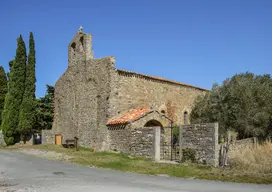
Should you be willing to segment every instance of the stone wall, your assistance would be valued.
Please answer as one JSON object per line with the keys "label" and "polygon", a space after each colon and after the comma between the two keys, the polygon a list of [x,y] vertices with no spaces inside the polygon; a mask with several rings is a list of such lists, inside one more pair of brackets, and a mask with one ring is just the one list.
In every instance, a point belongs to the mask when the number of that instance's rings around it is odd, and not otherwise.
{"label": "stone wall", "polygon": [[129,125],[125,126],[120,126],[110,126],[108,129],[109,139],[110,145],[109,149],[112,151],[116,151],[128,154],[130,153],[130,146],[128,145],[131,139],[131,132],[130,127]]}
{"label": "stone wall", "polygon": [[219,155],[218,134],[218,123],[208,123],[204,124],[200,124],[182,125],[180,128],[180,133],[181,148],[184,149],[190,149],[194,150],[196,154],[196,158],[197,162],[202,163],[206,163],[214,166],[218,166],[219,162]]}
{"label": "stone wall", "polygon": [[41,141],[42,139],[41,143],[44,144],[55,144],[55,136],[52,130],[42,130],[41,137]]}
{"label": "stone wall", "polygon": [[[70,65],[67,70],[57,82],[55,86],[54,117],[53,127],[51,133],[52,135],[59,134],[63,135],[63,140],[74,138],[75,136],[79,138],[79,145],[92,148],[96,150],[107,150],[108,145],[107,136],[107,130],[106,123],[109,117],[109,99],[111,91],[111,75],[114,69],[114,62],[111,56],[106,58],[98,59],[92,59],[85,62],[77,61],[77,64]],[[52,141],[44,140],[45,144]]]}
{"label": "stone wall", "polygon": [[128,111],[126,110],[142,107],[148,107],[153,106],[161,112],[165,112],[167,117],[173,118],[174,122],[177,124],[184,124],[184,112],[186,111],[190,113],[193,103],[197,96],[206,92],[204,89],[196,88],[195,87],[177,84],[154,79],[144,76],[133,73],[117,70],[118,86],[118,91],[116,97],[119,99],[116,99],[118,103],[116,108],[119,112]]}
{"label": "stone wall", "polygon": [[63,141],[76,137],[78,137],[79,145],[92,148],[97,151],[108,150],[107,130],[106,123],[110,116],[113,116],[112,111],[110,105],[115,101],[111,99],[111,94],[114,94],[114,84],[116,79],[115,76],[116,75],[114,65],[116,60],[112,57],[108,57],[99,59],[93,59],[92,42],[92,35],[81,32],[78,32],[72,40],[68,47],[68,67],[64,74],[58,79],[55,85],[54,112],[54,120],[52,130],[45,133],[45,137],[43,139],[43,143],[50,143],[54,142],[55,134],[61,134],[63,137]]}
{"label": "stone wall", "polygon": [[236,140],[232,141],[229,145],[229,151],[241,150],[242,149],[249,148],[253,148],[254,146],[254,138],[248,138],[246,139]]}
{"label": "stone wall", "polygon": [[146,127],[135,129],[131,129],[129,124],[128,126],[124,127],[120,126],[121,127],[109,127],[110,146],[110,150],[115,151],[116,151],[134,156],[140,156],[148,158],[153,158],[154,156],[154,148],[153,144],[154,140],[154,128],[152,127]]}
{"label": "stone wall", "polygon": [[233,152],[239,151],[245,149],[249,148],[253,148],[256,147],[257,143],[256,142],[257,140],[254,141],[254,140],[253,136],[252,138],[243,139],[239,140],[235,140],[233,141],[229,144],[229,148],[228,153],[229,151],[229,156],[231,157]]}
{"label": "stone wall", "polygon": [[154,130],[152,127],[146,128],[148,127],[145,127],[137,129],[131,131],[132,136],[131,139],[130,143],[131,147],[131,154],[135,156],[141,156],[149,158],[153,158],[154,154],[154,148],[153,144],[154,140]]}

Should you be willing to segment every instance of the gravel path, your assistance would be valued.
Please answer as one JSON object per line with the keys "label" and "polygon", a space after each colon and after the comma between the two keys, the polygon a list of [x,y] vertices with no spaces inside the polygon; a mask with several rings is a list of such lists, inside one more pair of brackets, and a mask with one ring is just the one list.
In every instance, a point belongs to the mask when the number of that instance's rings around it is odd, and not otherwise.
{"label": "gravel path", "polygon": [[[0,157],[1,161],[0,166],[0,191],[3,192],[55,192],[85,192],[89,191],[96,192],[104,192],[108,191],[113,192],[149,192],[153,191],[160,192],[239,192],[272,192],[272,185],[236,184],[238,183],[225,183],[212,181],[198,180],[190,180],[175,178],[143,175],[130,173],[125,173],[117,171],[112,171],[103,169],[91,168],[73,164],[46,159],[38,158],[32,155],[27,155],[19,152],[3,150],[0,150]],[[25,153],[39,155],[43,156],[44,152],[33,151]]]}
{"label": "gravel path", "polygon": [[53,151],[44,151],[36,149],[21,149],[17,151],[23,153],[30,155],[33,155],[41,158],[57,160],[62,161],[68,160],[72,158],[73,157],[64,154]]}

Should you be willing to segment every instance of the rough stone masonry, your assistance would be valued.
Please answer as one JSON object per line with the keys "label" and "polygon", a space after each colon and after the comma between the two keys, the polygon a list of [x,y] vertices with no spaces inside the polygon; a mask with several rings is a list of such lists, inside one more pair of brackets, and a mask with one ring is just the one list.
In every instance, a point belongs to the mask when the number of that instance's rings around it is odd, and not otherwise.
{"label": "rough stone masonry", "polygon": [[208,91],[205,89],[157,77],[150,76],[118,69],[115,68],[115,58],[111,56],[103,58],[95,58],[92,49],[92,36],[79,30],[71,42],[68,47],[68,67],[64,74],[58,79],[55,85],[54,120],[52,130],[43,131],[42,143],[54,143],[56,134],[62,135],[63,141],[74,137],[78,137],[80,146],[90,147],[98,151],[105,150],[109,150],[110,144],[106,123],[110,119],[129,110],[141,107],[152,107],[169,117],[177,124],[184,124],[184,114],[189,115],[191,110],[192,105],[197,96]]}
{"label": "rough stone masonry", "polygon": [[208,164],[212,165],[216,167],[219,165],[219,155],[218,134],[218,123],[203,123],[201,124],[182,125],[180,128],[180,135],[181,147],[183,150],[190,149],[194,151],[195,151],[196,159],[197,162],[202,163]]}

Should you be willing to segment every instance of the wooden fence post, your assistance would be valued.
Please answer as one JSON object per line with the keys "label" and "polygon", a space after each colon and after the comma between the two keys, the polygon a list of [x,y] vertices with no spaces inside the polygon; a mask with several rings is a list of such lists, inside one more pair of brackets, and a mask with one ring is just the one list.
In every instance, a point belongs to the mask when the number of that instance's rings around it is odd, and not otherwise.
{"label": "wooden fence post", "polygon": [[74,137],[75,152],[76,151],[78,151],[78,138],[76,137]]}

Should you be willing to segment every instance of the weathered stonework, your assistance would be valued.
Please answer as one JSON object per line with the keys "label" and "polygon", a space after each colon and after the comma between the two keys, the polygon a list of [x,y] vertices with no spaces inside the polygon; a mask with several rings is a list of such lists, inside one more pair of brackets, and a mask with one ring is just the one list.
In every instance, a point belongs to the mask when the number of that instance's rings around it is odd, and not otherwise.
{"label": "weathered stonework", "polygon": [[109,128],[110,144],[111,142],[110,149],[110,150],[115,151],[122,152],[122,153],[134,156],[140,156],[148,158],[153,158],[154,156],[154,128],[152,127],[144,127],[136,129],[132,129],[130,125],[123,127],[122,126],[112,127]]}
{"label": "weathered stonework", "polygon": [[5,141],[4,140],[4,136],[2,132],[2,130],[0,130],[0,145],[6,145]]}
{"label": "weathered stonework", "polygon": [[165,116],[157,111],[154,111],[150,113],[139,119],[138,119],[132,123],[131,124],[131,128],[134,129],[138,129],[139,127],[143,127],[145,126],[147,122],[154,120],[159,121],[157,122],[161,123],[161,126],[171,126],[171,121]]}
{"label": "weathered stonework", "polygon": [[[171,126],[171,121],[164,115],[155,110],[151,110],[144,115],[131,122],[127,124],[108,125],[110,150],[124,153],[136,156],[141,156],[155,159],[154,158],[155,152],[155,143],[154,139],[155,129],[163,129],[161,122],[163,122],[164,126]],[[153,122],[152,126],[147,122]],[[164,134],[159,136],[164,137]]]}
{"label": "weathered stonework", "polygon": [[173,119],[174,123],[178,125],[184,124],[184,112],[190,113],[194,102],[197,96],[202,94],[206,92],[206,90],[190,86],[182,86],[182,85],[150,78],[145,76],[134,73],[128,73],[121,70],[117,70],[118,85],[117,104],[116,110],[117,108],[119,113],[120,112],[135,108],[142,107],[153,106],[161,112],[165,112],[165,115]]}
{"label": "weathered stonework", "polygon": [[42,130],[42,134],[40,135],[42,135],[41,140],[42,138],[42,144],[48,143],[52,144],[55,143],[55,135],[54,135],[52,130]]}
{"label": "weathered stonework", "polygon": [[[208,90],[163,79],[129,72],[115,69],[115,57],[109,57],[97,59],[93,57],[92,44],[92,36],[82,32],[78,32],[68,46],[68,67],[64,74],[59,78],[55,85],[54,115],[53,130],[43,132],[42,143],[55,143],[55,134],[61,134],[63,138],[63,143],[67,139],[71,139],[75,137],[79,137],[79,145],[95,149],[96,151],[109,150],[113,137],[108,129],[106,125],[107,121],[113,117],[134,108],[145,107],[153,107],[166,116],[174,120],[174,124],[183,124],[184,111],[190,113],[191,107],[196,97],[206,92]],[[164,127],[169,125],[169,121],[154,113],[152,119],[159,121]],[[141,119],[131,126],[132,130],[144,126],[147,120]]]}
{"label": "weathered stonework", "polygon": [[236,140],[230,143],[229,146],[228,150],[228,154],[230,158],[234,155],[233,154],[237,153],[237,151],[241,151],[247,149],[252,149],[256,147],[257,147],[258,143],[257,144],[257,139],[252,137],[253,138],[249,138],[238,140]]}
{"label": "weathered stonework", "polygon": [[218,166],[219,162],[219,155],[218,134],[218,123],[208,123],[204,124],[200,124],[182,125],[180,128],[180,133],[181,149],[191,149],[195,151],[196,153],[196,160],[200,163],[206,163],[214,166]]}
{"label": "weathered stonework", "polygon": [[105,137],[107,130],[106,125],[109,115],[108,110],[109,106],[110,88],[110,80],[111,74],[114,70],[112,61],[110,57],[107,58],[90,60],[84,64],[80,65],[76,65],[69,67],[65,73],[57,82],[55,86],[55,99],[54,106],[55,104],[54,119],[52,133],[55,134],[59,134],[63,135],[63,140],[70,139],[75,137],[79,137],[79,145],[87,147],[91,147],[98,150],[102,150],[107,149],[107,142]]}

